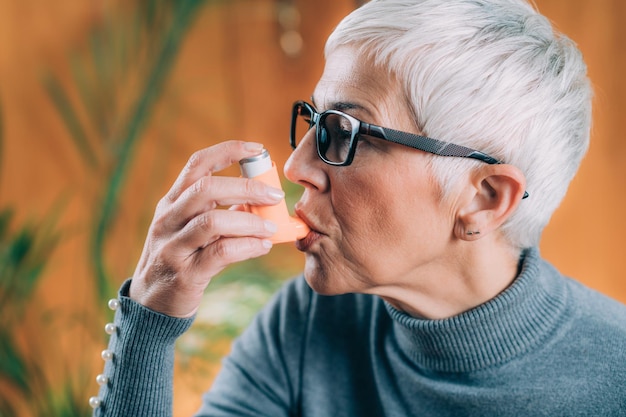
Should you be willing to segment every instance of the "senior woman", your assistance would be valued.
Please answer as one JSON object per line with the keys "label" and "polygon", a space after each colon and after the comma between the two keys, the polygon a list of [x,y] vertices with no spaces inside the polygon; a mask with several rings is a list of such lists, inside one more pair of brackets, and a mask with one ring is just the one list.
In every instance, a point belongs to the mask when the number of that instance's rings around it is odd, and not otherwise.
{"label": "senior woman", "polygon": [[[536,247],[544,227],[561,200],[588,146],[591,91],[581,54],[569,39],[554,33],[548,21],[522,0],[381,0],[368,3],[345,18],[329,38],[326,48],[326,67],[310,101],[294,104],[291,142],[294,150],[285,167],[286,178],[305,187],[295,210],[312,231],[295,245],[307,255],[303,277],[288,282],[237,341],[199,411],[198,416],[609,416],[626,415],[626,307],[567,278],[541,258]],[[171,414],[173,343],[190,325],[210,278],[229,264],[268,253],[275,225],[247,212],[217,208],[237,204],[270,205],[280,200],[282,192],[257,181],[212,175],[236,161],[261,153],[261,144],[229,141],[195,153],[167,195],[159,202],[136,273],[120,290],[116,320],[117,330],[111,340],[100,395],[92,401],[97,416],[165,416]]]}

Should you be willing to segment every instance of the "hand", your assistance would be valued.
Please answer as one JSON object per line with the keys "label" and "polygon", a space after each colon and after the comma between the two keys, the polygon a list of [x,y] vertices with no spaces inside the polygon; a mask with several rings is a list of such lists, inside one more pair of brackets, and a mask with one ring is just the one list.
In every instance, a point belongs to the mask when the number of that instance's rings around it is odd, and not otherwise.
{"label": "hand", "polygon": [[268,239],[276,229],[276,225],[253,214],[237,210],[227,210],[219,207],[245,204],[268,205],[277,204],[284,196],[283,192],[258,181],[244,178],[213,176],[213,174],[244,158],[259,155],[263,145],[251,142],[229,141],[198,151],[191,157],[168,193],[159,202],[145,242],[144,248],[131,283],[130,298],[155,311],[174,317],[190,317],[197,311],[204,291],[211,279],[229,264],[267,254],[272,245]]}

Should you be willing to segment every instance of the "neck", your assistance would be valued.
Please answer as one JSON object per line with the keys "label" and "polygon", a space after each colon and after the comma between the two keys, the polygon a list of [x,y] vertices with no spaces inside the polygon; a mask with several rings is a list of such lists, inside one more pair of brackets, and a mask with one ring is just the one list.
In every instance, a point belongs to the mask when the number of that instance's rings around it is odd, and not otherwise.
{"label": "neck", "polygon": [[532,248],[526,252],[523,268],[512,284],[495,298],[468,311],[443,320],[415,319],[385,302],[385,306],[393,321],[394,331],[398,345],[408,359],[413,360],[420,368],[437,372],[463,373],[484,370],[494,365],[506,363],[544,342],[549,334],[553,335],[556,328],[563,325],[566,316],[572,314],[568,300],[568,284],[557,271],[540,259],[538,250]]}
{"label": "neck", "polygon": [[511,285],[518,273],[519,251],[512,250],[510,246],[487,239],[477,241],[460,243],[439,262],[434,262],[409,275],[400,278],[398,282],[383,288],[376,288],[373,292],[380,296],[394,307],[412,316],[427,319],[442,319],[452,317],[486,302],[496,296]]}

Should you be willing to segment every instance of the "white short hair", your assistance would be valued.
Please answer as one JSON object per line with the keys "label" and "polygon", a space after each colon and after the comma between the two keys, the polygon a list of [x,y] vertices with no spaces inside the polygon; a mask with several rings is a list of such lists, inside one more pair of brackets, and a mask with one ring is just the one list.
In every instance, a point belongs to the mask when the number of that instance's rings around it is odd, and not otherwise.
{"label": "white short hair", "polygon": [[[328,39],[325,52],[327,56],[340,46],[348,44],[357,46],[365,56],[400,80],[421,133],[442,140],[478,149],[517,167],[525,174],[529,195],[501,228],[513,247],[523,248],[537,245],[543,229],[560,203],[588,147],[590,131],[592,90],[581,53],[572,41],[555,31],[549,21],[524,0],[373,0],[350,14],[342,21]],[[432,169],[443,190],[448,189],[460,171],[472,169],[481,163],[433,156]]]}

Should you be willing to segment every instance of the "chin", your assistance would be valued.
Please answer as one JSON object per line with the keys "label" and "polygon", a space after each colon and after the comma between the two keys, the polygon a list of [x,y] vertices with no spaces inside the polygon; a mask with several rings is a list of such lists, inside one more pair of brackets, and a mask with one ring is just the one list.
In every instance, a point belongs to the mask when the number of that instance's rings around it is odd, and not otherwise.
{"label": "chin", "polygon": [[304,270],[304,277],[307,283],[311,288],[315,292],[322,295],[338,295],[348,293],[353,291],[346,282],[345,279],[347,275],[341,274],[338,271],[339,268],[333,267],[327,268],[317,262],[317,259],[311,259],[311,257],[307,257]]}

